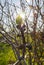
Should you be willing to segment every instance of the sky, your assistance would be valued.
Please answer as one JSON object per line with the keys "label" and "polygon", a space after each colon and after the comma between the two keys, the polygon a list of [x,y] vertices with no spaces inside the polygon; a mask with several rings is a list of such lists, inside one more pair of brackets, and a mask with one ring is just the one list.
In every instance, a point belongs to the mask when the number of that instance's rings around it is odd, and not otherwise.
{"label": "sky", "polygon": [[[15,4],[16,6],[20,7],[20,0],[12,0],[12,2],[11,2],[11,0],[6,0],[7,1],[11,4],[12,3],[12,4]],[[22,17],[24,19],[25,16],[25,13],[24,12],[23,13],[21,9],[17,8],[17,12],[18,12],[18,14],[20,14]],[[29,19],[30,21],[33,21],[33,12],[32,11],[30,16]],[[13,8],[12,5],[10,9],[12,9],[12,12],[14,13],[13,16],[16,17],[15,11],[14,11],[14,8]],[[25,11],[27,16],[29,13],[30,10],[27,6],[26,11]],[[27,0],[28,3],[29,4],[31,5],[33,3],[31,2],[32,0]],[[5,2],[5,0],[0,0],[1,3],[2,3],[3,6],[4,6],[4,2]],[[42,2],[43,0],[41,0],[41,2],[40,2],[40,8],[42,5],[43,2]],[[22,0],[24,4],[25,3],[25,0]],[[6,22],[7,19],[6,19],[6,16],[5,16],[5,20],[4,20]],[[34,4],[33,6],[35,6],[35,2],[33,2]],[[43,8],[42,8],[43,10],[42,11],[44,11],[44,5]],[[6,11],[6,9],[7,7],[3,10]],[[39,25],[41,25],[41,23]],[[35,0],[34,1],[35,1]],[[13,18],[13,17],[12,17]],[[8,22],[7,22],[8,23]],[[39,23],[39,22],[38,22]],[[5,26],[5,25],[4,26]]]}

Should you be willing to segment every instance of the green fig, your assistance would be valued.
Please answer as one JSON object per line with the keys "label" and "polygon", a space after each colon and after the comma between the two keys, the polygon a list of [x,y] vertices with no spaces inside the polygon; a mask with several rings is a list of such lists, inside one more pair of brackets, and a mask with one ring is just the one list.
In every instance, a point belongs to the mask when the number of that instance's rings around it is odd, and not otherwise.
{"label": "green fig", "polygon": [[19,14],[16,18],[16,24],[21,25],[23,21],[21,16]]}

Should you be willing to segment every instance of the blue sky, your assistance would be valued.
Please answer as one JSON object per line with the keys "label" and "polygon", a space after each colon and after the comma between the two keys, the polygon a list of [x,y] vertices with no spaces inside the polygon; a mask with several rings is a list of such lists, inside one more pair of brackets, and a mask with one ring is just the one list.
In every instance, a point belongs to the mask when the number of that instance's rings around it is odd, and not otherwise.
{"label": "blue sky", "polygon": [[[19,5],[19,0],[12,0],[12,3],[16,3],[14,4]],[[5,0],[4,0],[0,0],[0,1],[2,4],[2,6],[5,1]],[[6,0],[7,1],[10,3],[11,3],[11,0]]]}
{"label": "blue sky", "polygon": [[[14,4],[18,6],[20,6],[20,0],[12,0],[12,4]],[[21,9],[18,9],[17,7],[17,12],[24,18],[25,15],[24,14]],[[30,8],[26,6],[26,13],[28,16],[30,9]],[[14,8],[12,7],[9,8],[12,9],[13,13],[13,16],[16,17]],[[33,20],[33,16],[31,15],[33,15],[31,11],[31,14],[29,18],[30,22],[31,21]],[[4,4],[5,0],[4,0],[0,0],[0,1],[4,7]],[[32,0],[28,0],[26,1],[30,4],[32,4],[32,1],[31,3]],[[43,5],[41,3],[44,3],[42,1],[44,0],[41,0],[40,4],[41,7]],[[11,0],[6,0],[7,1],[11,4]],[[6,21],[7,20],[5,16],[3,17],[5,18],[4,21]],[[6,12],[7,7],[6,6],[5,11],[6,13],[7,11]],[[25,3],[25,0],[23,0],[23,3]],[[35,7],[35,2],[33,2],[33,3]],[[43,6],[43,10],[41,11],[44,11],[44,6]],[[36,0],[34,0],[34,1],[35,1]],[[8,22],[7,21],[7,23],[8,23]],[[40,25],[40,24],[39,23],[39,25]]]}

